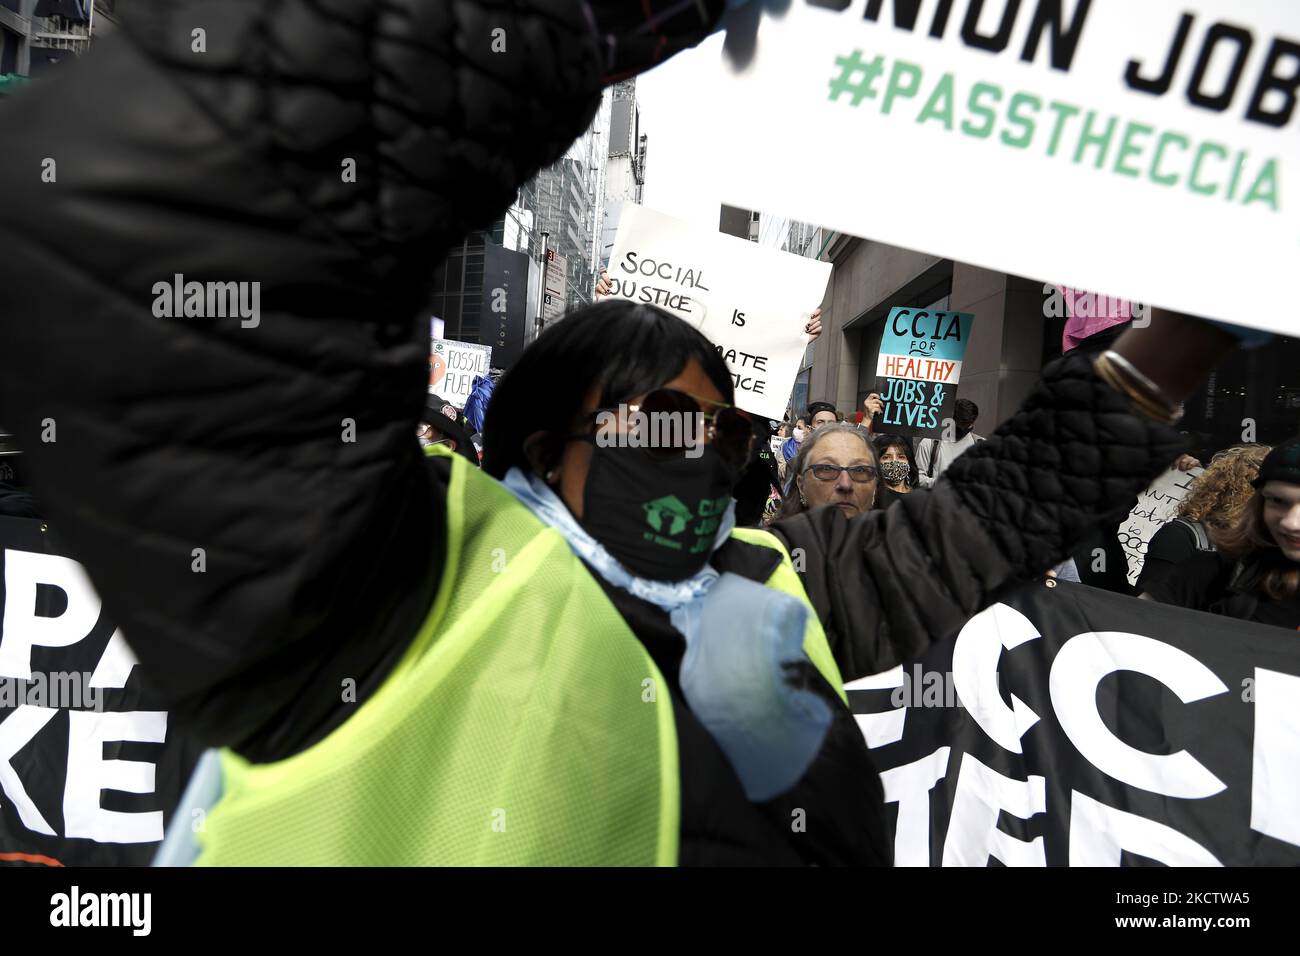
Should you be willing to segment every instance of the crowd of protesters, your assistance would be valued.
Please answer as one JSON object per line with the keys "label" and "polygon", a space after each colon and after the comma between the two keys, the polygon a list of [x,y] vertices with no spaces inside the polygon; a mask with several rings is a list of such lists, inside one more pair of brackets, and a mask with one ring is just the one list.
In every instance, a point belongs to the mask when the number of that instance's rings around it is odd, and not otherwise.
{"label": "crowd of protesters", "polygon": [[[586,2],[579,13],[525,2],[492,9],[547,56],[496,58],[499,83],[466,79],[464,55],[423,51],[417,81],[405,81],[411,42],[339,31],[326,42],[303,35],[271,4],[247,42],[268,44],[237,62],[176,61],[161,30],[105,46],[61,87],[33,91],[7,118],[23,133],[0,156],[0,182],[16,182],[49,154],[94,155],[75,190],[5,196],[0,231],[33,237],[9,250],[0,279],[0,404],[32,467],[40,508],[88,572],[179,726],[221,756],[202,763],[165,848],[167,861],[215,864],[888,864],[884,794],[843,685],[915,660],[1013,587],[1039,580],[1092,534],[1109,534],[1138,493],[1188,449],[1174,426],[1184,400],[1238,342],[1238,333],[1188,315],[1158,311],[1099,356],[1071,354],[1049,365],[1018,411],[980,437],[974,403],[958,403],[953,436],[912,441],[874,432],[879,396],[849,414],[823,402],[795,411],[788,433],[739,409],[728,365],[698,329],[663,310],[619,300],[579,309],[543,332],[498,382],[481,421],[425,392],[426,323],[411,320],[428,300],[429,267],[473,226],[492,220],[534,171],[556,160],[590,121],[603,88],[698,42],[718,24],[723,0],[671,5]],[[1271,448],[1250,479],[1233,464],[1223,527],[1195,512],[1213,549],[1190,548],[1148,596],[1295,628],[1300,557],[1300,441]],[[130,262],[134,280],[194,271],[193,235],[215,235],[200,263],[212,275],[259,276],[268,315],[257,333],[223,320],[163,323],[109,283]],[[341,189],[310,166],[329,146],[376,142],[375,183]],[[103,75],[147,68],[168,96],[97,102],[69,123],[55,104],[89,102]],[[254,90],[280,85],[304,97],[343,60],[358,79],[323,91],[302,129],[295,111],[270,109]],[[687,416],[698,425],[658,448],[632,440],[638,413]],[[375,109],[365,79],[374,71],[397,110]],[[45,418],[59,419],[59,442],[38,439]],[[203,547],[206,572],[192,572],[191,548]],[[495,109],[510,122],[473,123]]]}

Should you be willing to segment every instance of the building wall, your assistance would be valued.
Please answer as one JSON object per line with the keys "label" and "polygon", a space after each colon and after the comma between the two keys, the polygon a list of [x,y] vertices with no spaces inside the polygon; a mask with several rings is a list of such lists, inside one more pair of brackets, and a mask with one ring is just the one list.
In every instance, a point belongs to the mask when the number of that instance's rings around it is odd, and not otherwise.
{"label": "building wall", "polygon": [[823,311],[823,335],[814,346],[808,400],[830,400],[848,415],[857,410],[872,387],[882,321],[893,307],[925,307],[938,302],[950,310],[972,312],[976,317],[957,394],[975,402],[982,410],[977,429],[987,433],[1016,409],[1040,374],[1044,349],[1041,283],[1006,275],[877,242],[842,236],[830,243],[823,256],[833,262],[832,277]]}

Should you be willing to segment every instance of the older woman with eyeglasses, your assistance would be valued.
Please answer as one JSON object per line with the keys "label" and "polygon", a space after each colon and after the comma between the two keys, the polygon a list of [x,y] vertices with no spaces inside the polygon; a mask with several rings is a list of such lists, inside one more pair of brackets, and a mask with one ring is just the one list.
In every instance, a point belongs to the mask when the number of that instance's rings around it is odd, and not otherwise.
{"label": "older woman with eyeglasses", "polygon": [[794,477],[790,492],[786,497],[779,518],[786,518],[827,505],[835,505],[847,519],[874,509],[879,501],[878,487],[879,463],[876,451],[865,429],[846,423],[834,423],[821,426],[804,443],[788,470]]}

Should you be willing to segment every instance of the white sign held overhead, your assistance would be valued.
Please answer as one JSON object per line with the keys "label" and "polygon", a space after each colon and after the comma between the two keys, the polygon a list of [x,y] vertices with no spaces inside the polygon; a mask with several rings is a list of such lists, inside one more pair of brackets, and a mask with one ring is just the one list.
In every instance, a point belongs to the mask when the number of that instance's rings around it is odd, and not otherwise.
{"label": "white sign held overhead", "polygon": [[625,205],[608,270],[612,297],[658,306],[690,322],[716,346],[732,373],[736,405],[747,411],[773,419],[782,419],[809,338],[803,331],[812,311],[822,302],[831,268],[830,263],[792,255],[724,234],[704,231],[690,224],[635,204]]}
{"label": "white sign held overhead", "polygon": [[1284,308],[1300,243],[1300,5],[1291,0],[1238,0],[1230,5],[1201,0],[796,0],[784,16],[763,21],[753,64],[736,73],[712,51],[702,81],[697,73],[693,108],[714,119],[695,148],[718,169],[716,187],[725,203],[766,210],[901,247],[1245,325],[1294,333],[1300,325],[1294,310]]}
{"label": "white sign held overhead", "polygon": [[441,339],[431,342],[429,392],[442,398],[462,410],[472,391],[474,379],[478,376],[487,376],[490,367],[492,348],[484,345]]}

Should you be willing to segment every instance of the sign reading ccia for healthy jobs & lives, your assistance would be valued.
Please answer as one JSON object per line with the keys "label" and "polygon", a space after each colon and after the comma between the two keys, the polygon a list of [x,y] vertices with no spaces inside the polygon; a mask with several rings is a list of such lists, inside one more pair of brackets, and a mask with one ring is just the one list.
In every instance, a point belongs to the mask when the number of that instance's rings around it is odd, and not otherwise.
{"label": "sign reading ccia for healthy jobs & lives", "polygon": [[625,205],[608,267],[612,297],[657,306],[689,322],[711,341],[727,364],[733,379],[736,404],[746,411],[772,419],[782,419],[809,338],[803,330],[813,310],[821,305],[832,264],[764,247],[729,235],[703,230],[683,221],[637,205]]}
{"label": "sign reading ccia for healthy jobs & lives", "polygon": [[722,201],[977,265],[1260,328],[1296,332],[1300,316],[1284,308],[1300,246],[1300,5],[1293,0],[978,0],[794,0],[786,14],[763,21],[753,64],[734,72],[712,43],[685,55],[704,58],[693,88],[694,108],[714,118],[699,146]]}
{"label": "sign reading ccia for healthy jobs & lives", "polygon": [[879,425],[883,431],[907,437],[943,438],[944,423],[952,420],[963,361],[975,318],[974,314],[909,308],[893,308],[885,321],[877,363],[877,390],[884,405]]}

